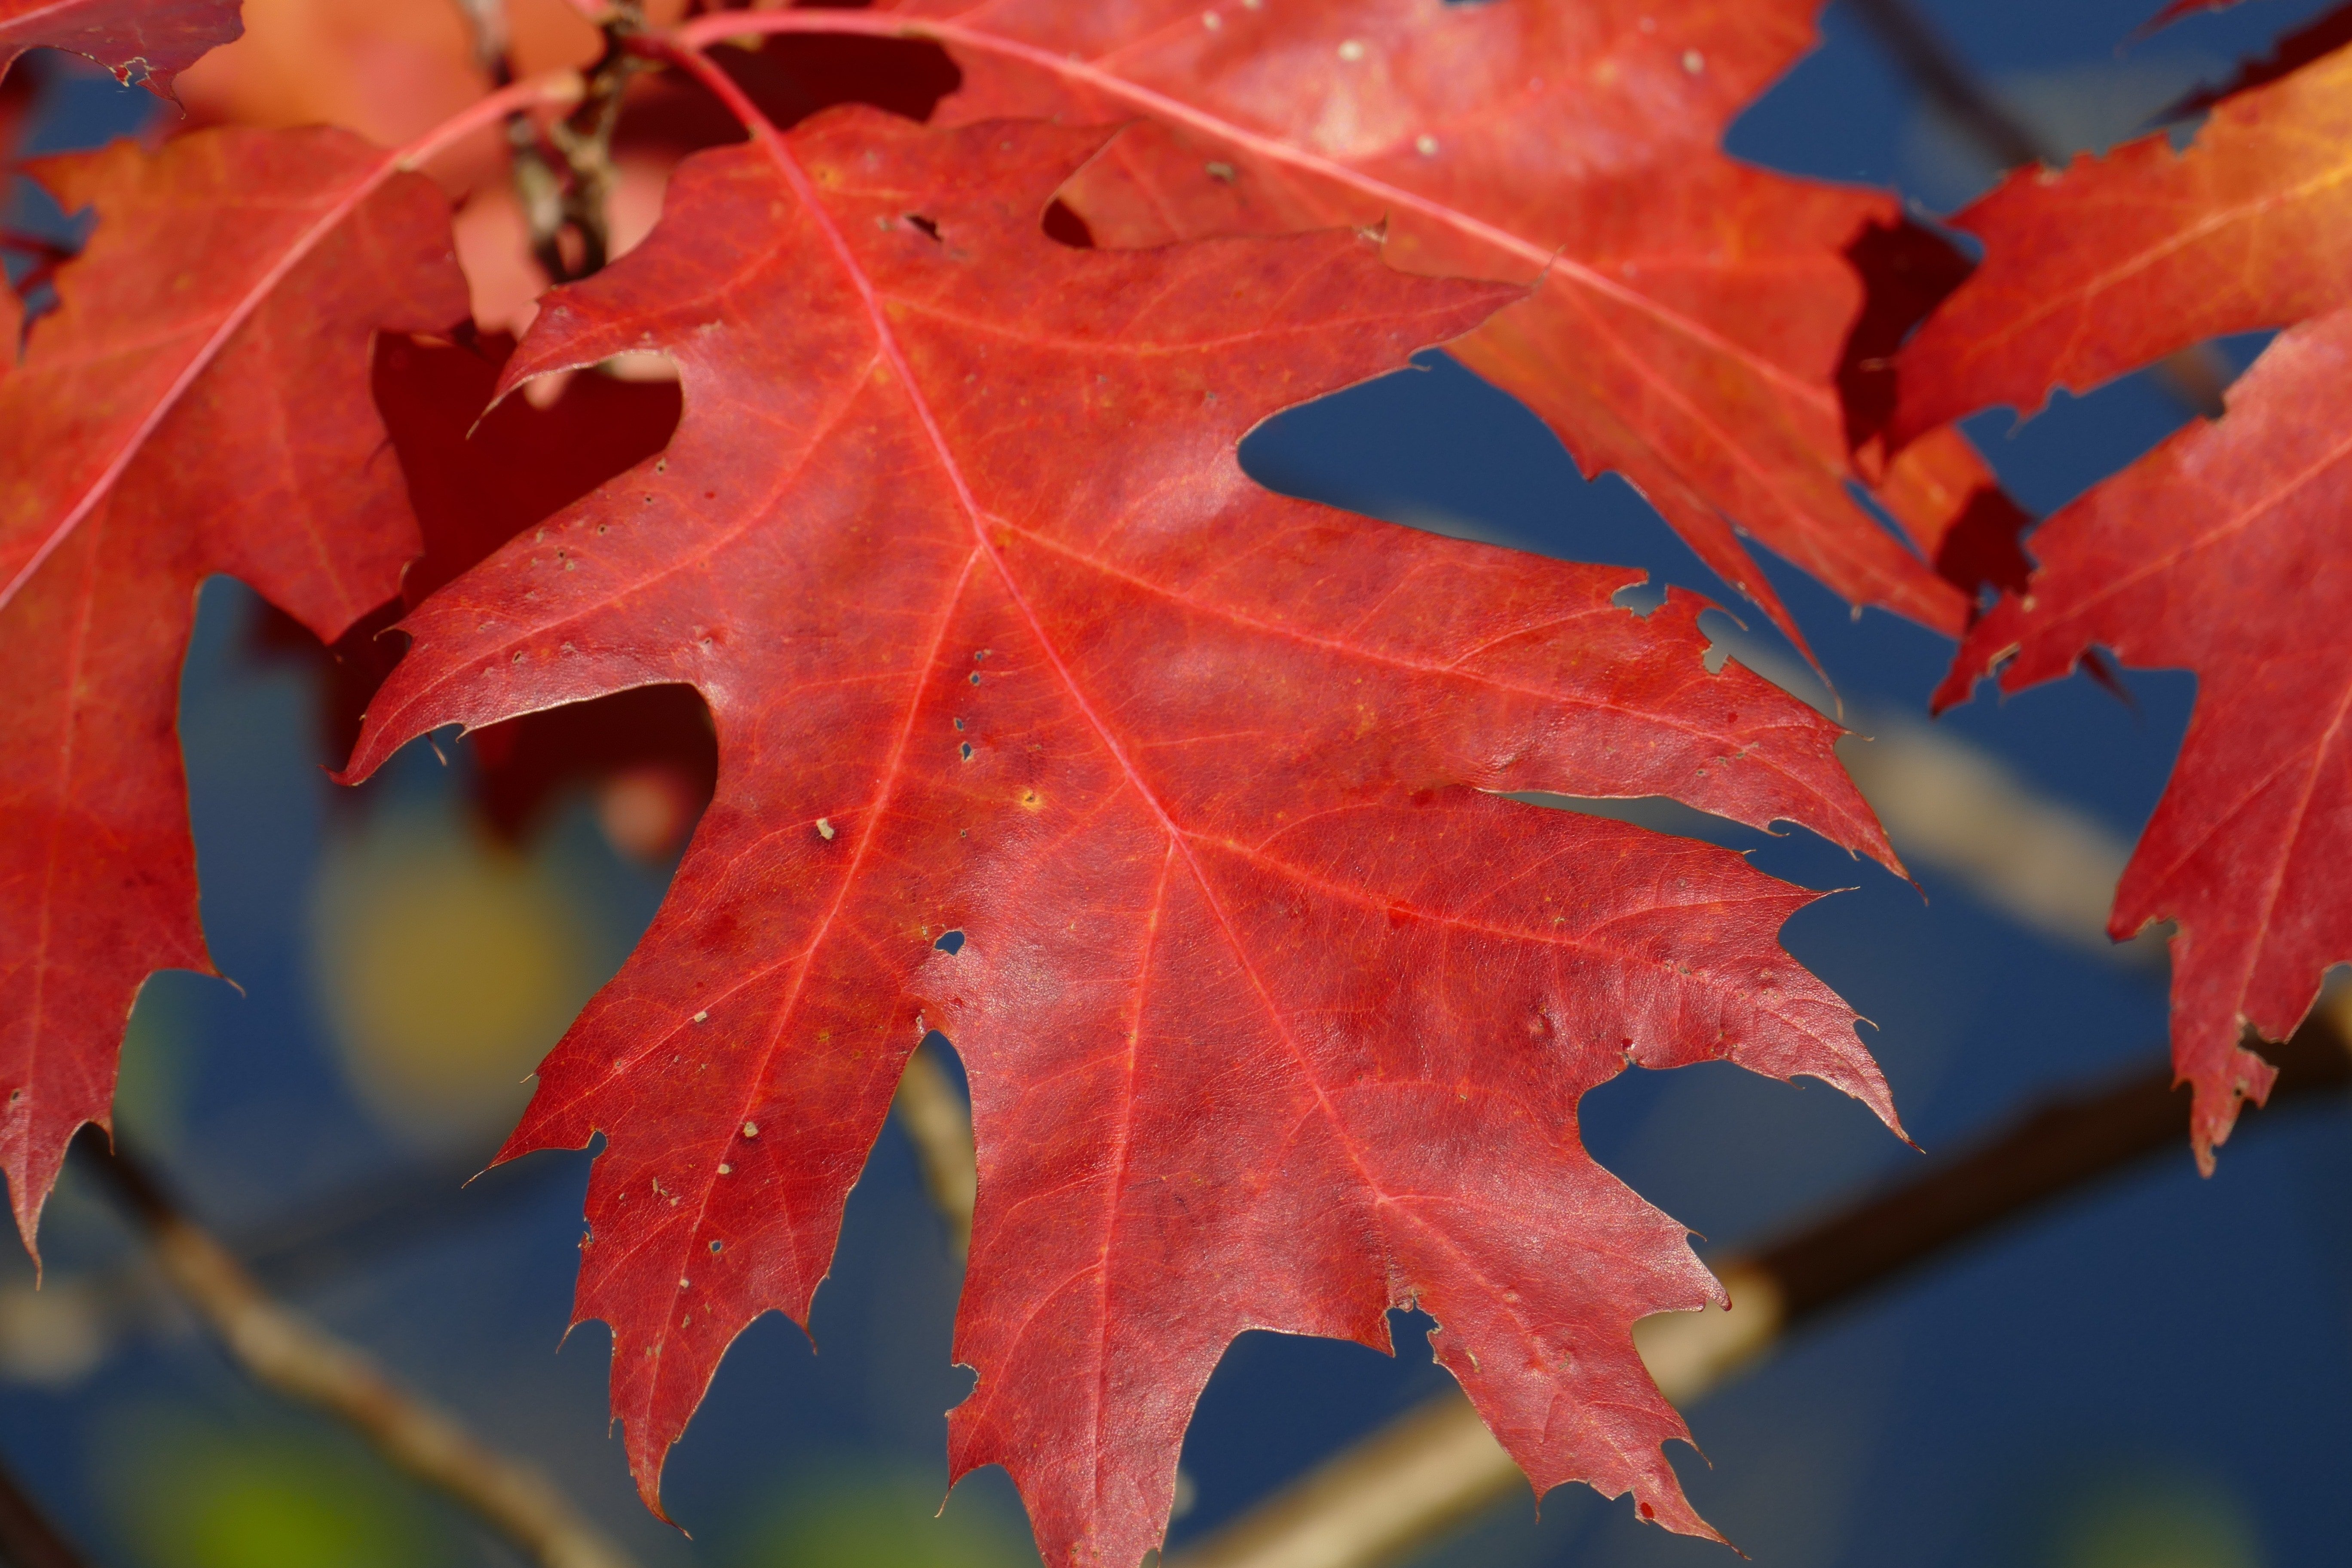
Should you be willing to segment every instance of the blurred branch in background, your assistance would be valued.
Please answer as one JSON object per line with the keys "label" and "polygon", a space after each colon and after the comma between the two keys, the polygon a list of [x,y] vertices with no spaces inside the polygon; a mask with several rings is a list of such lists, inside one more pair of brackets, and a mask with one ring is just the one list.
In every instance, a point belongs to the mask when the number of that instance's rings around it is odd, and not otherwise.
{"label": "blurred branch in background", "polygon": [[215,1333],[232,1358],[260,1384],[347,1423],[395,1466],[465,1506],[529,1558],[545,1568],[631,1568],[630,1561],[540,1472],[487,1447],[451,1415],[396,1383],[366,1355],[274,1301],[223,1245],[183,1214],[146,1172],[93,1131],[77,1142],[78,1155],[103,1175],[143,1228],[162,1270]]}
{"label": "blurred branch in background", "polygon": [[[1998,170],[2007,171],[2034,163],[2063,169],[2075,149],[2062,144],[1979,80],[1955,48],[1907,0],[1844,0],[1904,77]],[[2168,355],[2152,372],[2168,392],[2190,411],[2211,419],[2223,413],[2223,393],[2234,375],[2226,360],[2211,345],[2200,345]]]}
{"label": "blurred branch in background", "polygon": [[[367,1180],[220,1237],[223,1244],[265,1289],[280,1295],[319,1286],[383,1263],[404,1248],[509,1217],[516,1209],[578,1179],[575,1171],[562,1161],[525,1161],[482,1172],[477,1157],[446,1160]],[[0,1288],[0,1375],[36,1384],[72,1384],[104,1359],[121,1336],[158,1330],[169,1288],[142,1259],[76,1277],[51,1276],[37,1289],[30,1281]]]}
{"label": "blurred branch in background", "polygon": [[[1718,1268],[1734,1302],[1731,1310],[1657,1315],[1636,1326],[1635,1341],[1661,1390],[1680,1405],[1699,1398],[1771,1349],[1788,1333],[1930,1258],[1941,1258],[2052,1198],[2074,1194],[2156,1152],[2182,1153],[2189,1115],[2168,1065],[2116,1085],[2052,1100],[1972,1149]],[[1526,1487],[1526,1479],[1460,1393],[1449,1389],[1334,1458],[1199,1544],[1168,1557],[1165,1568],[1369,1568],[1399,1561]],[[2264,1049],[2280,1068],[2273,1105],[2352,1086],[2352,988],[2336,988],[2287,1044]],[[2257,1131],[2270,1117],[2243,1124]]]}
{"label": "blurred branch in background", "polygon": [[0,1468],[0,1568],[91,1568],[90,1563],[53,1525],[4,1467]]}
{"label": "blurred branch in background", "polygon": [[1831,693],[1807,668],[1749,633],[1717,631],[1715,645],[1749,669],[1849,727],[1852,732],[1839,746],[1839,756],[1906,862],[1948,873],[1976,897],[2028,928],[2123,964],[2157,971],[2166,960],[2168,926],[2152,927],[2119,944],[2105,931],[2115,891],[2130,854],[2129,846],[2087,814],[2032,786],[1998,757],[1953,733],[1898,710],[1849,702],[1842,712]]}
{"label": "blurred branch in background", "polygon": [[2168,927],[2152,927],[2125,943],[2109,940],[2106,924],[2116,889],[2129,856],[2129,847],[2086,814],[2033,790],[1991,753],[1904,713],[1876,709],[1849,714],[1859,734],[1840,747],[1841,759],[1906,859],[1950,873],[1979,898],[2029,928],[2113,961],[2154,970],[2165,962]]}

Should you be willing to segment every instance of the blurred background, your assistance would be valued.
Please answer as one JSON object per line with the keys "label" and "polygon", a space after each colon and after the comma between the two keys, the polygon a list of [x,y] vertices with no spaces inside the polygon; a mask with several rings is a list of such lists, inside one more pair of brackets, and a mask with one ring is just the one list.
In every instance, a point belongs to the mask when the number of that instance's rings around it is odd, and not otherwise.
{"label": "blurred background", "polygon": [[[493,826],[468,788],[480,744],[416,745],[361,792],[327,781],[320,660],[289,654],[253,595],[208,584],[184,684],[182,722],[216,981],[165,973],[143,991],[124,1054],[121,1131],[271,1288],[550,1472],[645,1564],[984,1568],[1034,1563],[1016,1498],[995,1470],[945,1494],[943,1413],[970,1385],[947,1355],[959,1271],[895,1121],[871,1157],[809,1335],[771,1315],[741,1337],[666,1473],[666,1500],[691,1539],[642,1512],[604,1415],[608,1336],[593,1322],[565,1337],[588,1156],[543,1153],[475,1178],[525,1099],[530,1070],[656,908],[698,785],[645,764],[543,789]],[[1695,1501],[1758,1564],[2243,1568],[2340,1561],[2352,1523],[2352,1121],[2340,1097],[2252,1119],[2209,1183],[2181,1150],[2045,1209],[1820,1322],[1688,1414],[1706,1457],[1676,1456]],[[1846,890],[1796,917],[1787,944],[1864,1012],[1912,1134],[1936,1152],[2059,1087],[2158,1061],[2166,1032],[2161,953],[2100,934],[2112,879],[2163,785],[2194,691],[2187,675],[2127,673],[2127,702],[2082,679],[1925,720],[1949,646],[1906,622],[1847,609],[1793,571],[1771,569],[1865,740],[1848,750],[1927,895],[1799,834],[1779,838],[1683,818],[1790,880]],[[47,1280],[0,1248],[0,1453],[29,1490],[101,1563],[144,1568],[298,1568],[511,1562],[467,1519],[381,1465],[351,1436],[255,1390],[173,1303],[106,1194],[71,1165],[44,1228]],[[1418,526],[1580,559],[1623,563],[1737,603],[1620,480],[1586,481],[1536,419],[1440,356],[1290,414],[1251,437],[1244,461],[1272,487]],[[1603,1163],[1726,1255],[1919,1161],[1842,1097],[1706,1068],[1622,1078],[1587,1102],[1588,1141]],[[2049,149],[2105,148],[2324,8],[2316,0],[2261,0],[2131,42],[2156,0],[1907,0],[1984,100]],[[1949,212],[1991,183],[1998,157],[1950,96],[1924,89],[1918,41],[1886,0],[1833,0],[1821,46],[1733,127],[1733,153],[1784,171],[1899,188],[1922,213]],[[1413,1321],[1401,1321],[1394,1362],[1353,1346],[1252,1334],[1228,1352],[1188,1436],[1177,1545],[1215,1526],[1441,1384]],[[2150,373],[2017,422],[1997,412],[1969,426],[2022,503],[2045,513],[2144,450],[2188,416],[2180,388]],[[1636,1523],[1629,1506],[1564,1487],[1536,1510],[1518,1498],[1426,1557],[1432,1564],[1726,1567],[1733,1557]],[[37,56],[21,153],[92,145],[173,111],[92,70]],[[1804,683],[1755,616],[1717,634],[1769,674]],[[2251,360],[2259,340],[2217,345],[2222,376]],[[249,26],[300,9],[251,0]],[[43,221],[20,183],[14,222]]]}

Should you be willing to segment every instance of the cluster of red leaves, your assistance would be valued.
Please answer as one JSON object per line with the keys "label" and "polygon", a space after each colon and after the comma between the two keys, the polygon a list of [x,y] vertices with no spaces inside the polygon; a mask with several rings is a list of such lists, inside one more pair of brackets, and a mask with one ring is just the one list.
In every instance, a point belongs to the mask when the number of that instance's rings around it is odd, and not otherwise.
{"label": "cluster of red leaves", "polygon": [[[1234,443],[1263,417],[1444,345],[1542,415],[1587,468],[1624,472],[1721,574],[1796,638],[1741,531],[1847,596],[1960,635],[1987,584],[2014,591],[1969,632],[1963,670],[2020,646],[2013,682],[2063,669],[2094,640],[2242,683],[2231,739],[2279,752],[2218,835],[2207,707],[2117,917],[2181,919],[2182,1048],[2205,1105],[2260,1072],[2202,1044],[2230,1006],[2283,1035],[2334,948],[2284,869],[2317,848],[2344,672],[2211,599],[2214,572],[2279,595],[2346,594],[2300,517],[2324,496],[2265,479],[2328,439],[2294,417],[2335,352],[2324,321],[2284,342],[2215,431],[2194,433],[2054,521],[2028,585],[2016,511],[1950,417],[2333,303],[2326,258],[2215,289],[2216,203],[2269,179],[2261,218],[2324,239],[2328,184],[2258,139],[2278,110],[2226,105],[2180,175],[2143,149],[1979,209],[1991,261],[1893,356],[1968,268],[1885,196],[1774,175],[1721,154],[1723,124],[1811,43],[1817,0],[1588,0],[910,4],[654,16],[616,35],[645,63],[622,118],[614,265],[550,293],[521,240],[496,127],[562,110],[600,42],[578,14],[518,1],[510,59],[548,71],[494,92],[448,8],[314,5],[310,52],[263,28],[185,77],[202,129],[29,170],[98,227],[41,320],[0,321],[0,1158],[27,1243],[69,1137],[106,1114],[122,1020],[149,971],[205,967],[172,706],[196,583],[231,572],[340,655],[357,728],[351,778],[440,725],[480,731],[526,802],[548,787],[572,704],[696,690],[717,736],[714,793],[652,931],[554,1052],[508,1153],[608,1140],[593,1177],[579,1310],[614,1327],[614,1400],[645,1498],[732,1337],[767,1309],[803,1320],[908,1050],[937,1026],[970,1069],[982,1181],[955,1352],[980,1378],[950,1426],[955,1466],[1011,1468],[1051,1562],[1136,1563],[1165,1528],[1181,1428],[1223,1345],[1253,1326],[1387,1342],[1386,1311],[1416,1303],[1441,1321],[1436,1350],[1539,1488],[1580,1478],[1701,1534],[1660,1447],[1685,1432],[1633,1352],[1633,1321],[1720,1295],[1681,1232],[1582,1152],[1578,1098],[1622,1069],[1715,1059],[1831,1082],[1895,1120],[1848,1009],[1776,942],[1806,894],[1711,847],[1502,795],[1668,796],[1747,824],[1790,820],[1895,867],[1881,830],[1833,758],[1836,727],[1734,663],[1710,674],[1690,595],[1641,617],[1613,603],[1634,575],[1426,536],[1268,495],[1240,473]],[[32,43],[72,47],[163,87],[236,22],[223,1],[0,0],[0,66]],[[270,60],[362,74],[398,34],[404,93],[356,98],[359,134],[311,128]],[[2147,221],[2050,246],[2076,186],[2104,180]],[[2152,572],[2147,541],[2193,471],[2203,529]],[[2295,702],[2307,743],[2246,716],[2261,694]],[[607,377],[656,355],[676,387]],[[2186,266],[2159,298],[2128,279]]]}
{"label": "cluster of red leaves", "polygon": [[2174,775],[2119,885],[2109,931],[2123,941],[2154,921],[2170,920],[2175,1068],[2195,1089],[2194,1150],[2208,1171],[2244,1099],[2262,1101],[2274,1075],[2242,1034],[2284,1040],[2311,1007],[2328,965],[2352,956],[2352,903],[2329,869],[2352,849],[2352,656],[2328,627],[2352,610],[2347,508],[2352,505],[2352,432],[2338,410],[2352,351],[2352,51],[2336,49],[2292,65],[2305,41],[2345,37],[2352,6],[2312,25],[2219,101],[2185,152],[2154,135],[2059,172],[2020,173],[1952,221],[1984,241],[1985,262],[1901,350],[1895,438],[1990,405],[2036,411],[2053,387],[2081,390],[2221,334],[2286,327],[2230,394],[2224,417],[2193,425],[2051,518],[2032,538],[2038,570],[1972,627],[1936,703],[1951,705],[1996,666],[2007,691],[2063,676],[2100,646],[2132,666],[2189,668],[2200,678],[2197,705]]}

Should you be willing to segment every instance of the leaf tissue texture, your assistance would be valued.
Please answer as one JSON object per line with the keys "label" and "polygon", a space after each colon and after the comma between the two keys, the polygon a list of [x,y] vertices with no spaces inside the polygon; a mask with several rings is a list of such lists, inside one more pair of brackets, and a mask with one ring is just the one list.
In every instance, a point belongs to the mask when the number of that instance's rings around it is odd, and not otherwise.
{"label": "leaf tissue texture", "polygon": [[241,37],[240,0],[0,0],[0,78],[26,48],[47,47],[76,52],[103,64],[123,81],[140,71],[151,90],[169,97],[173,78],[212,48]]}
{"label": "leaf tissue texture", "polygon": [[2002,404],[2030,415],[2055,386],[2080,393],[2186,346],[2222,334],[2285,325],[2317,315],[2352,296],[2352,49],[2220,103],[2186,153],[2176,153],[2161,133],[2125,145],[2102,157],[2080,156],[2066,172],[2021,171],[1953,220],[1985,243],[1985,261],[1906,345],[1898,360],[1899,401],[1891,437],[1898,444],[1979,408]]}
{"label": "leaf tissue texture", "polygon": [[[1019,113],[1133,124],[1064,194],[1102,245],[1133,247],[1187,237],[1385,224],[1390,261],[1412,272],[1512,279],[1529,290],[1452,351],[1537,410],[1590,474],[1613,468],[1638,487],[1712,568],[1798,635],[1738,535],[1742,530],[1843,595],[1957,633],[1968,602],[1856,504],[1834,377],[1862,288],[1843,252],[1867,225],[1896,218],[1887,196],[1790,178],[1737,163],[1718,150],[1723,126],[1813,42],[1818,0],[1659,6],[1654,0],[1357,1],[1321,6],[1144,0],[1073,6],[1052,0],[911,0],[895,9],[935,26],[965,71],[965,87],[941,107],[950,117]],[[989,37],[1020,47],[1019,58],[982,46]]]}
{"label": "leaf tissue texture", "polygon": [[[121,1034],[143,976],[164,966],[206,970],[176,731],[178,674],[200,582],[216,572],[238,576],[326,641],[398,591],[402,565],[418,552],[416,530],[370,394],[369,340],[377,329],[444,329],[467,308],[442,197],[417,176],[377,183],[385,156],[343,132],[215,131],[183,137],[152,157],[127,144],[31,167],[68,211],[94,206],[99,223],[86,251],[56,273],[59,308],[35,323],[22,358],[0,362],[0,577],[11,586],[0,609],[0,1156],[27,1245],[67,1143],[83,1121],[106,1121]],[[19,341],[20,307],[0,294],[0,340]]]}
{"label": "leaf tissue texture", "polygon": [[640,349],[676,360],[686,406],[671,447],[457,579],[405,622],[415,644],[372,707],[352,775],[415,736],[658,681],[699,687],[719,734],[719,785],[649,935],[551,1056],[509,1153],[608,1139],[593,1170],[578,1310],[614,1326],[614,1403],[646,1498],[729,1342],[762,1310],[804,1316],[907,1055],[930,1026],[951,1034],[973,1081],[981,1200],[956,1347],[980,1384],[951,1418],[952,1467],[1012,1469],[1050,1562],[1135,1564],[1165,1529],[1181,1429],[1223,1344],[1253,1326],[1386,1343],[1385,1310],[1416,1300],[1444,1322],[1439,1350],[1539,1486],[1585,1477],[1675,1529],[1703,1533],[1659,1447],[1685,1431],[1634,1356],[1630,1324],[1716,1293],[1679,1228],[1591,1163],[1576,1140],[1577,1097],[1625,1067],[1718,1059],[1824,1079],[1893,1115],[1847,1007],[1777,946],[1778,926],[1809,899],[1724,850],[1487,794],[1669,795],[1748,823],[1790,819],[1892,864],[1880,830],[1832,757],[1835,727],[1733,663],[1709,675],[1689,595],[1642,619],[1610,602],[1636,575],[1457,542],[1270,495],[1241,473],[1236,441],[1272,411],[1398,366],[1520,296],[1518,288],[1407,277],[1351,230],[1108,252],[1057,245],[1040,227],[1053,192],[1108,133],[1028,122],[936,130],[847,109],[681,163],[653,236],[604,274],[551,294],[503,384]]}
{"label": "leaf tissue texture", "polygon": [[2352,957],[2352,904],[2341,875],[2352,854],[2352,657],[2340,632],[2352,614],[2352,563],[2346,560],[2344,519],[2352,504],[2352,428],[2340,415],[2352,371],[2352,311],[2341,310],[2284,333],[2229,394],[2227,414],[2215,424],[2196,423],[2049,521],[2033,539],[2041,562],[2023,597],[2004,598],[1969,637],[1937,703],[1959,701],[1979,677],[2006,658],[2000,683],[2008,691],[2064,675],[2096,644],[2139,668],[2186,667],[2198,675],[2197,704],[2175,773],[2119,884],[2109,934],[2124,941],[2153,921],[2173,919],[2173,1053],[2178,1075],[2194,1086],[2193,1146],[2207,1171],[2243,1099],[2263,1100],[2274,1072],[2239,1043],[2244,1027],[2284,1040],[2310,1009],[2327,965]]}

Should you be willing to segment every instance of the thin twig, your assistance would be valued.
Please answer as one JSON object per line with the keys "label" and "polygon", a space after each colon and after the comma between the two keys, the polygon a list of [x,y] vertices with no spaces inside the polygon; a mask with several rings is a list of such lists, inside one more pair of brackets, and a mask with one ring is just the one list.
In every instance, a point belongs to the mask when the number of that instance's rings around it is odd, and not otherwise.
{"label": "thin twig", "polygon": [[[1941,1258],[2044,1201],[2075,1194],[2159,1151],[2180,1149],[2189,1114],[2168,1066],[2113,1087],[2069,1095],[2045,1104],[1977,1147],[1720,1268],[1733,1309],[1654,1316],[1636,1327],[1635,1342],[1659,1387],[1678,1405],[1692,1402],[1775,1347],[1787,1332],[1853,1300],[1925,1260]],[[1448,1390],[1346,1451],[1197,1545],[1167,1558],[1166,1568],[1367,1568],[1397,1561],[1526,1486],[1525,1479],[1459,1392]],[[2262,1047],[2280,1069],[2273,1103],[2352,1085],[2352,991],[2327,997],[2289,1043]]]}
{"label": "thin twig", "polygon": [[[2063,168],[2074,150],[2062,145],[1980,82],[1952,47],[1907,0],[1847,0],[1850,6],[1917,90],[1931,102],[1999,169],[2008,170],[2036,163]],[[2209,418],[2223,413],[2223,393],[2232,377],[2228,364],[2211,345],[2200,344],[2164,357],[2153,369],[2158,379],[2181,405]]]}
{"label": "thin twig", "polygon": [[915,1148],[926,1186],[948,1229],[953,1253],[961,1262],[968,1254],[976,1194],[976,1163],[970,1108],[952,1082],[932,1047],[926,1042],[909,1058],[896,1096],[895,1108],[901,1125]]}
{"label": "thin twig", "polygon": [[[585,74],[583,96],[569,113],[541,126],[527,115],[511,116],[507,127],[515,190],[526,221],[534,257],[553,282],[577,281],[601,270],[611,258],[610,206],[617,178],[610,150],[629,81],[649,63],[626,45],[646,26],[641,7],[632,0],[583,13],[604,34],[604,51]],[[566,257],[562,241],[567,229],[577,245],[577,259]],[[458,0],[470,11],[493,0]]]}
{"label": "thin twig", "polygon": [[91,1568],[89,1561],[58,1530],[5,1466],[0,1466],[0,1563],[9,1568]]}
{"label": "thin twig", "polygon": [[180,1211],[145,1171],[95,1135],[81,1140],[79,1149],[100,1170],[144,1227],[163,1271],[216,1334],[228,1353],[257,1382],[338,1418],[358,1431],[392,1463],[471,1510],[530,1559],[549,1568],[630,1568],[630,1560],[537,1469],[488,1447],[453,1416],[394,1381],[365,1354],[273,1300],[220,1243]]}

